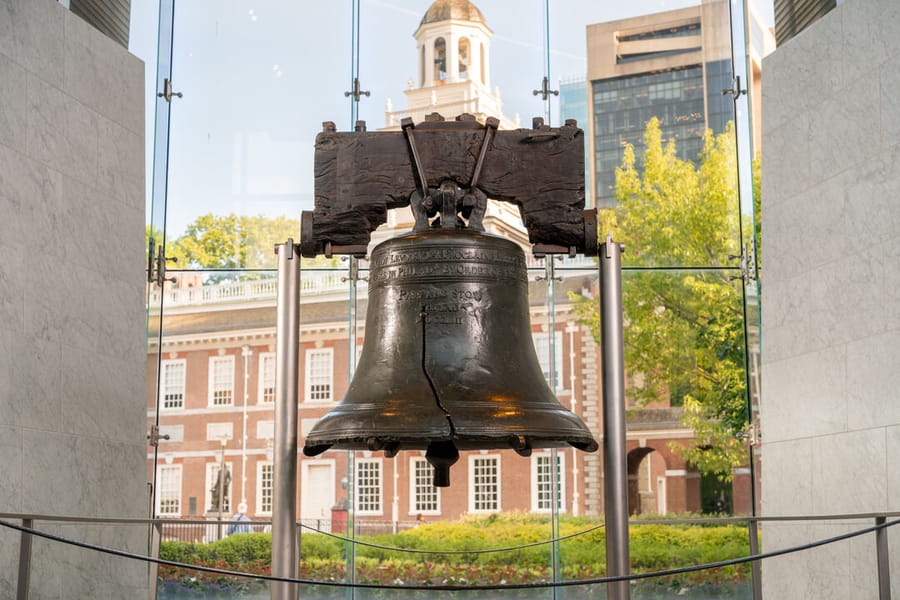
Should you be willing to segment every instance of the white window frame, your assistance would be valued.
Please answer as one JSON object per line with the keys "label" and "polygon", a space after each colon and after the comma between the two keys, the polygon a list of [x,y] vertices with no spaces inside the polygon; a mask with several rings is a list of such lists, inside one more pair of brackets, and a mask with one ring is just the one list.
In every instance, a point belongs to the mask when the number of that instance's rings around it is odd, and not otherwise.
{"label": "white window frame", "polygon": [[273,404],[275,399],[275,369],[276,365],[275,361],[276,355],[274,352],[263,352],[259,354],[258,373],[258,389],[257,404]]}
{"label": "white window frame", "polygon": [[[468,467],[468,512],[475,514],[486,514],[500,512],[502,508],[501,491],[502,493],[501,456],[496,454],[477,454],[469,456]],[[480,469],[493,461],[495,468],[494,484],[495,488],[493,492],[481,489],[487,484],[476,480],[484,474],[476,473],[476,469]],[[481,496],[486,493],[492,493],[496,496],[492,506],[487,508],[478,504],[485,501]]]}
{"label": "white window frame", "polygon": [[[549,386],[550,384],[549,345],[550,338],[548,332],[533,332],[532,336],[535,349],[543,375]],[[556,377],[554,381],[555,387],[551,386],[555,394],[566,390],[563,380],[564,376],[563,347],[563,332],[558,330],[554,332],[555,346],[554,351],[555,357],[554,368]]]}
{"label": "white window frame", "polygon": [[[156,490],[156,512],[159,517],[168,518],[177,518],[181,517],[183,504],[182,503],[182,465],[157,465]],[[167,500],[173,499],[177,504],[175,510],[171,510],[163,511],[163,505],[164,499]],[[166,473],[171,474],[171,480],[167,477]]]}
{"label": "white window frame", "polygon": [[[209,513],[212,506],[212,494],[211,490],[218,475],[218,470],[221,464],[220,462],[208,462],[206,465],[205,490],[204,495],[205,501],[204,508],[204,512]],[[231,479],[228,488],[228,494],[224,494],[224,508],[222,512],[230,514],[232,505],[230,500],[233,496],[235,482],[233,466],[230,460],[225,462],[226,469],[231,475]]]}
{"label": "white window frame", "polygon": [[[176,411],[185,409],[186,381],[186,359],[170,359],[161,361],[160,367],[161,371],[161,388],[160,392],[161,396],[160,411]],[[181,367],[180,381],[171,381],[169,376],[170,372],[169,367]],[[180,396],[180,399],[176,405],[167,407],[169,395]]]}
{"label": "white window frame", "polygon": [[[272,515],[272,507],[274,500],[274,466],[272,461],[265,460],[257,463],[256,508],[255,514],[261,516],[268,516]],[[270,471],[268,477],[264,476],[266,470]],[[266,508],[266,497],[268,497],[268,508]],[[269,485],[264,485],[267,481]]]}
{"label": "white window frame", "polygon": [[[383,462],[381,458],[356,458],[354,470],[354,487],[353,491],[355,510],[355,515],[383,515],[383,491],[384,477]],[[360,481],[362,469],[373,467],[377,470],[377,477],[374,483],[367,481],[364,486]],[[363,493],[365,490],[365,498]]]}
{"label": "white window frame", "polygon": [[[305,373],[304,388],[305,386],[304,398],[305,402],[321,404],[330,403],[334,402],[334,350],[330,347],[314,348],[306,350],[305,355]],[[319,375],[313,373],[313,363],[316,356],[326,357],[327,371],[327,375]],[[328,385],[327,397],[319,397],[313,398],[314,392],[313,385]],[[314,390],[317,396],[322,394],[322,390]],[[315,383],[313,380],[314,374],[316,378]],[[327,378],[327,384],[324,382]]]}
{"label": "white window frame", "polygon": [[[208,395],[208,404],[210,407],[233,406],[235,393],[235,366],[234,355],[227,355],[223,356],[213,356],[209,358]],[[230,380],[226,382],[225,381],[217,382],[217,369],[219,365],[226,369],[230,372]],[[220,401],[215,397],[219,392],[228,394],[228,402]]]}
{"label": "white window frame", "polygon": [[[441,497],[440,488],[433,487],[433,468],[424,456],[412,456],[409,463],[409,515],[441,515]],[[432,502],[435,508],[421,508],[421,504],[427,504]]]}
{"label": "white window frame", "polygon": [[[551,464],[552,452],[540,452],[532,454],[531,461],[531,511],[537,513],[552,513],[552,501],[546,497],[547,492],[552,494],[552,475],[548,472],[544,472],[541,463]],[[558,512],[562,513],[566,512],[565,454],[557,450],[557,485],[559,490],[558,507]]]}

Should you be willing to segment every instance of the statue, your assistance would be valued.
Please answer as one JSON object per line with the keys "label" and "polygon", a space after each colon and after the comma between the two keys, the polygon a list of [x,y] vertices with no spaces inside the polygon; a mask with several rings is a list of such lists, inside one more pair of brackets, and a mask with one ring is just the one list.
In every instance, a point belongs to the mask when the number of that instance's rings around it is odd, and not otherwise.
{"label": "statue", "polygon": [[228,496],[230,482],[231,478],[230,471],[224,467],[220,467],[218,474],[214,483],[210,490],[211,495],[210,512],[222,512],[224,509],[225,500]]}

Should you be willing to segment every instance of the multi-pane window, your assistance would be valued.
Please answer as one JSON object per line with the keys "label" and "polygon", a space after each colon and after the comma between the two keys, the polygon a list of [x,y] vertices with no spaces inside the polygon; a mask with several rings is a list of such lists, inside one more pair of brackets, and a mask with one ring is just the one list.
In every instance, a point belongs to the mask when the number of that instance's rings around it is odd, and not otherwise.
{"label": "multi-pane window", "polygon": [[550,336],[544,332],[533,333],[533,337],[535,348],[543,374],[549,385],[556,391],[562,391],[565,387],[565,383],[562,379],[563,349],[562,336],[562,332],[557,331],[554,336],[554,341],[553,362],[551,359]]}
{"label": "multi-pane window", "polygon": [[484,512],[495,512],[500,510],[500,465],[498,456],[474,455],[470,457],[469,472],[470,481],[469,492],[469,512],[475,513]]}
{"label": "multi-pane window", "polygon": [[162,376],[162,409],[179,409],[184,408],[185,385],[186,379],[186,362],[183,358],[174,360],[166,360],[161,362]]}
{"label": "multi-pane window", "polygon": [[271,514],[273,505],[274,476],[273,465],[271,462],[260,462],[257,467],[257,505],[256,514]]}
{"label": "multi-pane window", "polygon": [[550,512],[553,507],[554,496],[557,502],[557,508],[560,512],[565,510],[565,490],[564,455],[557,453],[556,458],[556,484],[554,493],[554,479],[552,455],[548,453],[532,454],[532,511],[537,512]]}
{"label": "multi-pane window", "polygon": [[380,459],[356,459],[355,493],[357,514],[382,514],[382,472]]}
{"label": "multi-pane window", "polygon": [[157,514],[161,516],[180,516],[181,512],[181,493],[182,471],[181,465],[159,465],[157,475]]}
{"label": "multi-pane window", "polygon": [[433,468],[424,457],[412,457],[410,464],[410,514],[440,514],[440,500],[439,489],[433,486]]}
{"label": "multi-pane window", "polygon": [[209,365],[209,404],[213,406],[233,405],[234,393],[234,356],[217,356],[210,358]]}
{"label": "multi-pane window", "polygon": [[[231,463],[226,463],[224,472],[220,478],[221,463],[216,462],[214,463],[207,463],[206,476],[206,487],[207,493],[206,512],[218,512],[217,508],[220,496],[222,500],[221,512],[226,513],[230,512],[231,480]],[[220,481],[224,484],[221,488],[221,496],[220,493]]]}
{"label": "multi-pane window", "polygon": [[329,348],[309,350],[306,353],[306,401],[313,402],[331,402],[333,397],[333,350]]}
{"label": "multi-pane window", "polygon": [[273,403],[275,399],[275,353],[266,352],[259,355],[259,384],[258,403]]}

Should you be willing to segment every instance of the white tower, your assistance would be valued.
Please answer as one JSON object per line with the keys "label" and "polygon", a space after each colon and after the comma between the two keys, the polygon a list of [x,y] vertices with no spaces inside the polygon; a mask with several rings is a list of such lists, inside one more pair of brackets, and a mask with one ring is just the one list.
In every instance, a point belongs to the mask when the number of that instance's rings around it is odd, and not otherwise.
{"label": "white tower", "polygon": [[410,117],[417,123],[423,121],[426,115],[437,111],[448,120],[464,113],[474,114],[480,123],[490,116],[500,119],[500,129],[516,128],[517,124],[503,115],[499,91],[490,89],[490,41],[492,33],[479,9],[468,0],[437,0],[428,9],[414,35],[417,42],[418,64],[418,88],[413,81],[406,91],[407,106],[405,110],[393,111],[389,100],[386,109],[385,129],[398,129],[402,117]]}

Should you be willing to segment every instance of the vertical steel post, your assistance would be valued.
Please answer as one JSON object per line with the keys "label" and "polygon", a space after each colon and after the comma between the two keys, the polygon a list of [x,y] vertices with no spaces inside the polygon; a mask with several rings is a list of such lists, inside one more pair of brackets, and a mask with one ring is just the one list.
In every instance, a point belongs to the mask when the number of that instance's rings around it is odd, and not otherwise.
{"label": "vertical steel post", "polygon": [[[762,600],[761,575],[761,564],[759,560],[751,562],[751,574],[752,596],[753,600]],[[749,547],[751,556],[755,556],[759,554],[759,545],[758,522],[755,517],[751,517],[748,524],[749,536]]]}
{"label": "vertical steel post", "polygon": [[[889,550],[887,534],[888,530],[885,526],[875,531],[876,542],[877,564],[879,600],[891,600],[891,584],[890,569]],[[883,516],[878,516],[875,521],[876,525],[884,525],[887,519]]]}
{"label": "vertical steel post", "polygon": [[[151,528],[151,537],[150,552],[151,558],[159,559],[162,528],[162,523],[158,521],[152,523]],[[149,569],[149,584],[148,588],[149,592],[148,596],[149,600],[157,600],[157,595],[158,581],[159,563],[151,562]]]}
{"label": "vertical steel post", "polygon": [[[278,285],[277,292],[275,434],[273,460],[274,478],[271,573],[277,577],[297,578],[297,550],[296,519],[298,430],[297,425],[298,401],[299,341],[299,299],[300,257],[292,238],[276,247],[278,258]],[[294,600],[299,596],[296,584],[281,582],[272,582],[270,589],[272,600]]]}
{"label": "vertical steel post", "polygon": [[[606,532],[606,557],[607,575],[612,576],[628,575],[630,570],[625,406],[624,350],[621,263],[622,246],[616,243],[609,236],[600,248],[601,367],[602,377],[604,492]],[[626,581],[608,583],[607,594],[608,600],[630,600],[630,583]]]}
{"label": "vertical steel post", "polygon": [[[23,531],[20,536],[20,545],[19,564],[17,586],[17,600],[27,600],[29,595],[30,579],[30,570],[32,550],[32,534]],[[33,519],[22,519],[22,526],[28,528],[33,528]]]}

